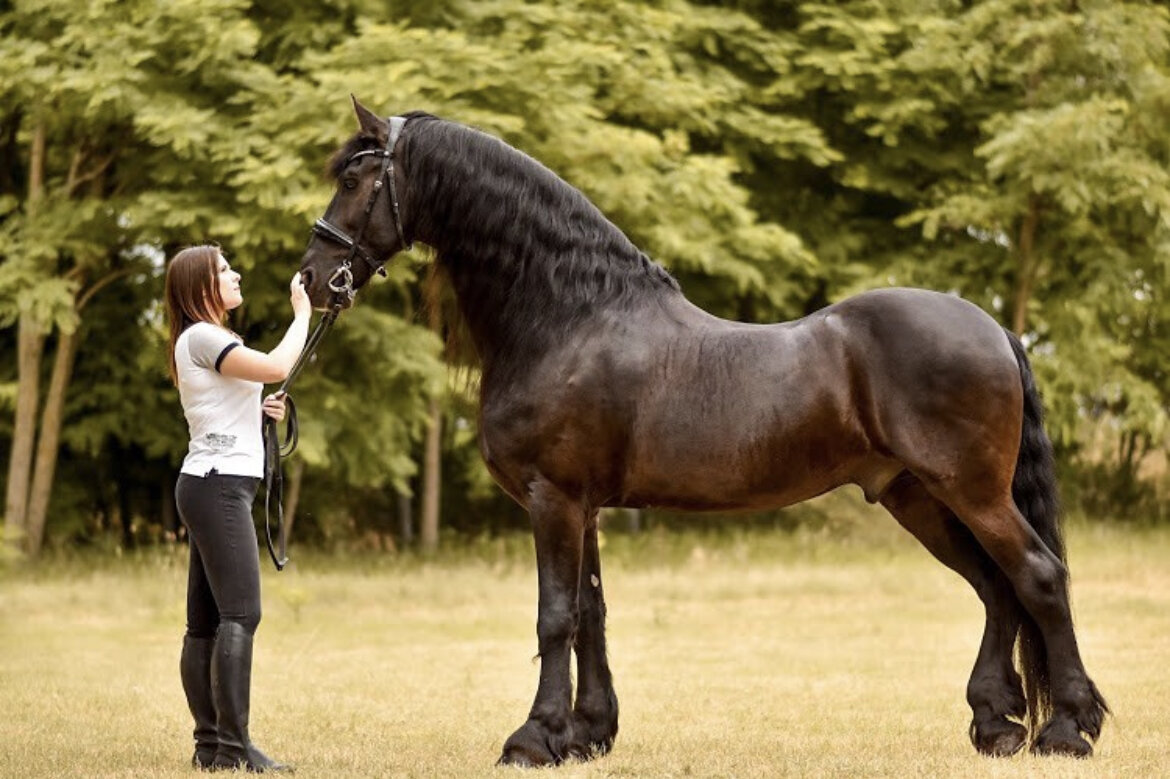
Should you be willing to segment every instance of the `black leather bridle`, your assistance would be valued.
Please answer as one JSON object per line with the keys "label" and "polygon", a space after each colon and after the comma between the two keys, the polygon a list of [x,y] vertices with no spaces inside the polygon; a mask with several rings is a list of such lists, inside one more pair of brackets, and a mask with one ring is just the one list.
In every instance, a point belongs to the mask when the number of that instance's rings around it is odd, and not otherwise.
{"label": "black leather bridle", "polygon": [[355,295],[351,266],[358,257],[369,266],[371,274],[378,273],[385,276],[385,259],[378,260],[362,247],[361,243],[372,216],[373,209],[385,182],[389,185],[390,205],[400,243],[403,250],[409,250],[412,246],[406,239],[400,212],[394,174],[394,157],[396,144],[407,122],[407,118],[395,116],[388,118],[389,130],[387,143],[384,149],[369,149],[357,152],[345,161],[345,166],[362,157],[373,156],[382,158],[381,169],[365,206],[363,222],[354,238],[324,218],[317,219],[312,229],[314,236],[340,244],[350,249],[348,256],[330,276],[327,286],[338,296],[344,295],[351,301]]}

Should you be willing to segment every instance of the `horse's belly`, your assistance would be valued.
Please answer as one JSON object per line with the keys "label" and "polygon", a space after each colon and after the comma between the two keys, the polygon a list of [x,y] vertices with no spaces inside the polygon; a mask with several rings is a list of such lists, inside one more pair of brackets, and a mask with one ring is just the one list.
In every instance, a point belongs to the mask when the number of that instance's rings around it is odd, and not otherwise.
{"label": "horse's belly", "polygon": [[854,480],[859,457],[865,447],[838,425],[832,430],[816,425],[807,430],[756,430],[754,434],[707,440],[665,433],[647,438],[652,444],[641,447],[628,461],[620,496],[623,505],[636,506],[652,505],[692,510],[764,509],[792,505]]}
{"label": "horse's belly", "polygon": [[718,484],[702,489],[695,489],[693,482],[680,482],[667,485],[647,485],[643,488],[636,488],[613,503],[614,506],[631,508],[656,507],[690,511],[718,511],[759,510],[785,507],[815,497],[840,485],[840,483],[825,480],[820,482],[806,482],[802,484],[774,485],[753,485],[747,488]]}

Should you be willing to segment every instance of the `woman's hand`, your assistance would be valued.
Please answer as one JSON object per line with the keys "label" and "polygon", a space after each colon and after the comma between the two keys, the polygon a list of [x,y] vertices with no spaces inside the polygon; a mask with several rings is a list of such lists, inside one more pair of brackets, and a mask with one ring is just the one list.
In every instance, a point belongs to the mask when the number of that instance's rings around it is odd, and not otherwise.
{"label": "woman's hand", "polygon": [[286,407],[285,400],[285,394],[281,392],[277,392],[269,395],[263,400],[262,409],[264,415],[271,418],[276,422],[280,422],[284,419]]}
{"label": "woman's hand", "polygon": [[298,271],[293,277],[290,283],[290,301],[294,312],[294,316],[311,316],[312,310],[312,305],[304,286],[300,273]]}
{"label": "woman's hand", "polygon": [[[272,351],[265,353],[243,346],[229,351],[217,369],[222,375],[267,384],[281,382],[285,380],[294,366],[308,338],[312,309],[312,305],[299,272],[293,276],[289,286],[291,303],[294,311],[294,318],[280,343]],[[270,413],[267,399],[264,403],[264,414],[280,422],[284,415],[283,403],[279,401],[273,405]]]}

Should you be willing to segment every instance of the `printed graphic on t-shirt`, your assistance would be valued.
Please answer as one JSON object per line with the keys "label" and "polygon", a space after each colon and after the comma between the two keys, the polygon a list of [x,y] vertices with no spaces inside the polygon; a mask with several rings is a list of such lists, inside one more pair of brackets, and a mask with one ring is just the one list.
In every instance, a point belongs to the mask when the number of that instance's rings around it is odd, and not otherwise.
{"label": "printed graphic on t-shirt", "polygon": [[237,437],[233,435],[222,434],[218,433],[207,433],[205,439],[212,450],[217,453],[221,453],[230,451],[234,448]]}

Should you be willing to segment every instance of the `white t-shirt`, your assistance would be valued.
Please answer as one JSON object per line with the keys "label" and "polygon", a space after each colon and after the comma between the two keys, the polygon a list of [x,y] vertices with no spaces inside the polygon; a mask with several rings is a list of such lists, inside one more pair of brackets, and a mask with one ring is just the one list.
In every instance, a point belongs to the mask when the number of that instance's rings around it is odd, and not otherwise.
{"label": "white t-shirt", "polygon": [[262,434],[261,383],[220,375],[218,367],[230,349],[243,345],[233,333],[211,323],[201,322],[190,326],[180,334],[175,347],[175,357],[181,401],[189,428],[189,448],[180,472],[203,477],[214,468],[221,474],[262,478],[264,465]]}

